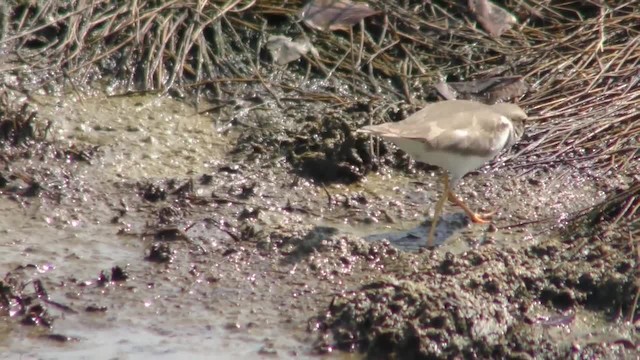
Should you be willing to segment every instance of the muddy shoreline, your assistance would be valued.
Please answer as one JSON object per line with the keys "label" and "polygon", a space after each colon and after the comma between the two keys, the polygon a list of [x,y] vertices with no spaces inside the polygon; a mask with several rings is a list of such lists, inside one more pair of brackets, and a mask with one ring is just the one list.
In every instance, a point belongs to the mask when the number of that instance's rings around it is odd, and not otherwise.
{"label": "muddy shoreline", "polygon": [[[634,290],[633,260],[616,245],[618,233],[594,242],[557,221],[517,226],[530,218],[559,218],[578,205],[586,207],[598,201],[604,186],[622,186],[611,179],[583,180],[580,191],[562,184],[576,183],[573,178],[547,186],[547,172],[522,176],[489,167],[465,179],[460,192],[477,204],[488,203],[501,209],[494,226],[472,226],[459,210],[448,207],[439,247],[432,251],[422,248],[436,188],[437,172],[419,169],[409,174],[387,168],[354,185],[320,185],[292,173],[291,168],[242,160],[208,121],[190,116],[188,108],[174,100],[149,96],[105,105],[106,98],[98,97],[54,110],[60,121],[52,129],[62,140],[29,148],[17,147],[4,154],[11,164],[2,175],[10,181],[3,187],[4,257],[5,284],[13,284],[13,295],[43,304],[41,318],[51,323],[50,330],[20,327],[17,317],[7,318],[7,352],[37,357],[53,348],[60,354],[91,355],[96,348],[112,348],[127,336],[124,347],[139,348],[141,356],[163,351],[170,356],[204,356],[211,351],[221,351],[227,356],[300,356],[339,351],[362,351],[369,357],[523,357],[559,357],[578,354],[612,358],[636,353],[633,325],[624,321]],[[149,121],[131,129],[121,114],[134,109]],[[26,174],[43,189],[32,194],[28,183],[14,174]],[[49,300],[38,299],[32,282],[40,280]],[[84,162],[62,148],[88,149]],[[201,170],[173,165],[185,162],[202,164]],[[171,134],[172,142],[153,143],[164,134]],[[152,118],[161,111],[180,118]],[[181,128],[177,131],[165,129],[160,123]],[[218,150],[199,149],[218,143]],[[86,121],[87,108],[96,120]],[[164,344],[158,348],[152,342],[161,339]],[[45,104],[39,113],[49,114]]]}
{"label": "muddy shoreline", "polygon": [[[208,1],[202,8],[140,5],[137,18],[123,4],[76,9],[72,3],[0,5],[0,352],[7,359],[287,358],[454,359],[638,358],[640,354],[640,242],[640,155],[635,104],[640,97],[633,40],[639,32],[634,7],[575,4],[581,11],[506,3],[521,21],[502,35],[484,29],[465,4],[371,2],[372,11],[351,31],[330,31],[297,19],[299,8],[268,2],[222,9]],[[355,132],[361,125],[404,119],[420,107],[443,96],[443,88],[474,99],[518,101],[531,117],[522,140],[480,169],[467,175],[455,189],[475,210],[499,210],[491,225],[473,225],[460,209],[448,205],[437,227],[436,248],[424,249],[439,189],[440,170],[414,161],[393,145]],[[295,38],[298,46],[317,47],[286,64],[278,63],[269,34]],[[480,93],[456,91],[487,85]]]}

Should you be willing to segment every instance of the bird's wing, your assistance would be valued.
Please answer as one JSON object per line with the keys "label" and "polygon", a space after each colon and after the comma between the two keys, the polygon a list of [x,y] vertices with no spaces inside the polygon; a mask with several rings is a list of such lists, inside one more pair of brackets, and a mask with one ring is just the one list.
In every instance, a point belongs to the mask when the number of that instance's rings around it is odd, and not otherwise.
{"label": "bird's wing", "polygon": [[426,108],[404,120],[396,123],[388,123],[372,126],[367,126],[361,129],[363,132],[375,134],[387,138],[403,138],[415,140],[425,144],[427,150],[443,150],[463,154],[470,154],[485,155],[496,154],[503,148],[507,141],[513,125],[507,118],[487,108],[480,108],[468,111],[461,111],[438,118],[433,117],[434,113],[418,114],[429,108]]}

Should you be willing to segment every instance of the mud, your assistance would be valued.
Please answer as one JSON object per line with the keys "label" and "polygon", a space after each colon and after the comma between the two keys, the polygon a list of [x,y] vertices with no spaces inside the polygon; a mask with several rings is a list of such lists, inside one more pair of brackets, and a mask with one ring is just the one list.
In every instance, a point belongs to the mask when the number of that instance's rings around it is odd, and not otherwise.
{"label": "mud", "polygon": [[456,189],[475,209],[499,209],[494,226],[471,225],[460,210],[449,206],[438,228],[436,250],[423,249],[439,185],[437,170],[417,165],[394,147],[353,133],[354,128],[369,121],[367,105],[339,111],[323,104],[293,105],[286,112],[267,107],[241,107],[202,114],[183,102],[160,96],[110,97],[98,92],[85,98],[34,96],[40,121],[51,121],[48,140],[3,149],[0,212],[2,295],[8,309],[0,319],[0,350],[10,358],[212,358],[312,357],[324,353],[340,359],[355,351],[371,358],[565,358],[634,358],[640,349],[638,310],[631,319],[638,283],[637,245],[622,228],[595,237],[597,224],[570,223],[571,214],[601,202],[607,193],[634,181],[632,173],[590,173],[568,167],[523,169],[516,161],[497,161],[467,177]]}

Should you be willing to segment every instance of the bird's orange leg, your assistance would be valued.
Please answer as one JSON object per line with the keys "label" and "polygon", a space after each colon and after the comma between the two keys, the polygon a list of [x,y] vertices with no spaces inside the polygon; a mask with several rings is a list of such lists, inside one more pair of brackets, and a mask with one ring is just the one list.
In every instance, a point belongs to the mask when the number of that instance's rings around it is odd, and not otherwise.
{"label": "bird's orange leg", "polygon": [[479,214],[472,211],[457,195],[452,192],[454,191],[449,190],[448,197],[449,201],[456,205],[460,206],[470,218],[472,222],[476,223],[483,224],[491,222],[491,218],[496,214],[497,210],[492,211],[487,213],[483,213]]}
{"label": "bird's orange leg", "polygon": [[427,240],[427,247],[431,248],[434,246],[435,238],[435,233],[437,224],[440,217],[445,204],[448,197],[447,194],[450,194],[449,185],[449,179],[448,175],[445,170],[442,177],[444,188],[441,196],[438,200],[435,207],[434,216],[431,223],[431,226]]}

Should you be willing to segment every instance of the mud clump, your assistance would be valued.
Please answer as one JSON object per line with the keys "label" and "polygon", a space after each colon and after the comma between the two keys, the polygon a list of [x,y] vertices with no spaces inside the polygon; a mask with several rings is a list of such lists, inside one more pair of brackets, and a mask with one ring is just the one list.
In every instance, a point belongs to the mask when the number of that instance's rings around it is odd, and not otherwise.
{"label": "mud clump", "polygon": [[370,159],[366,144],[366,139],[361,135],[356,135],[353,130],[352,122],[361,122],[365,115],[357,112],[325,111],[318,105],[312,109],[306,108],[307,112],[315,110],[324,112],[322,116],[308,113],[301,113],[297,115],[302,120],[284,125],[271,124],[252,131],[242,132],[232,153],[243,156],[248,159],[262,158],[269,159],[279,156],[283,156],[297,174],[301,176],[325,183],[352,183],[360,180],[371,167],[367,168],[367,162],[363,159]]}
{"label": "mud clump", "polygon": [[[557,249],[544,255],[539,251],[498,251],[486,249],[466,253],[460,256],[432,254],[428,260],[416,260],[425,265],[405,272],[394,271],[392,276],[362,286],[359,290],[335,296],[324,315],[316,319],[320,333],[316,348],[321,353],[335,347],[344,351],[362,351],[370,358],[531,358],[541,356],[552,358],[562,358],[599,352],[591,346],[577,348],[570,341],[558,342],[544,334],[548,326],[562,326],[573,321],[573,315],[567,316],[553,323],[543,320],[536,314],[538,303],[546,304],[562,314],[571,314],[584,306],[594,309],[622,309],[627,315],[633,307],[633,296],[638,290],[634,274],[621,275],[616,271],[627,259],[617,259],[604,269],[595,270],[594,266],[579,260],[567,261]],[[624,339],[610,339],[608,355],[618,352],[616,342]],[[552,265],[560,263],[561,267],[557,269]]]}
{"label": "mud clump", "polygon": [[43,303],[42,299],[48,299],[48,294],[41,281],[37,279],[31,279],[27,280],[25,277],[29,269],[33,269],[36,267],[32,265],[16,269],[13,273],[6,274],[4,280],[0,281],[0,314],[21,318],[20,323],[24,325],[35,326],[39,326],[51,329],[54,319],[49,313],[46,303]]}
{"label": "mud clump", "polygon": [[28,102],[19,102],[11,98],[9,92],[5,90],[0,90],[0,145],[7,143],[14,146],[25,142],[35,137],[35,131],[37,112],[31,108]]}

